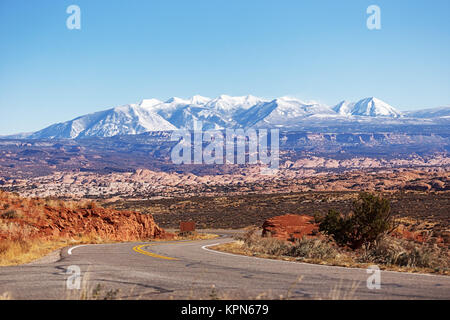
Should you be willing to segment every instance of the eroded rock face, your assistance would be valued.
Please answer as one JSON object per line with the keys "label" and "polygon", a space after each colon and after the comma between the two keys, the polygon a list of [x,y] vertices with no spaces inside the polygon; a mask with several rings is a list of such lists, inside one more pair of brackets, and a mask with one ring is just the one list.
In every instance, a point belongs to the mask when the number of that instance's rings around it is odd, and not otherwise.
{"label": "eroded rock face", "polygon": [[78,207],[72,203],[66,207],[61,201],[51,205],[47,204],[43,200],[27,199],[11,196],[6,193],[0,193],[0,200],[0,223],[0,239],[40,238],[38,239],[75,238],[85,236],[92,236],[110,240],[125,241],[141,240],[159,238],[172,238],[172,234],[167,233],[155,223],[152,215],[128,211],[120,211],[98,207],[94,203]]}
{"label": "eroded rock face", "polygon": [[318,233],[318,224],[314,223],[314,218],[310,216],[305,215],[285,214],[287,215],[277,216],[269,219],[264,222],[262,235],[266,237],[268,236],[279,239],[284,240],[300,239],[304,237],[316,237]]}

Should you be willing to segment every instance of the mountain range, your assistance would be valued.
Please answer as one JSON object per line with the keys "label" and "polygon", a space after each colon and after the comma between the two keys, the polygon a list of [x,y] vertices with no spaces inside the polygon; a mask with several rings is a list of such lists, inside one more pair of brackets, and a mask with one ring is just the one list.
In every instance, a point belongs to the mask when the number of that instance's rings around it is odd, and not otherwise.
{"label": "mountain range", "polygon": [[82,116],[66,122],[55,124],[36,132],[12,136],[8,137],[39,139],[70,139],[88,137],[109,137],[119,135],[137,134],[155,131],[170,131],[180,129],[193,129],[196,123],[201,121],[203,130],[213,129],[217,130],[228,128],[280,128],[288,131],[306,123],[319,123],[323,125],[356,122],[371,123],[421,121],[450,120],[450,107],[407,112],[402,113],[387,103],[374,97],[362,99],[356,102],[343,101],[332,107],[317,102],[305,102],[295,98],[283,97],[272,100],[263,99],[251,95],[239,97],[223,95],[213,99],[196,95],[189,99],[185,99],[174,97],[164,102],[156,99],[144,99],[140,103],[121,106]]}

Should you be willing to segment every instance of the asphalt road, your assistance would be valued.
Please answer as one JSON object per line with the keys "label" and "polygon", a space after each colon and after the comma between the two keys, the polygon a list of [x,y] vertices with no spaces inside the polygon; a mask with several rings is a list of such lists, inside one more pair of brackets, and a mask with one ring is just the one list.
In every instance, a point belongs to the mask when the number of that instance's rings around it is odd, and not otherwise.
{"label": "asphalt road", "polygon": [[[207,299],[211,298],[242,299],[254,298],[271,299],[285,298],[294,299],[326,299],[331,298],[346,299],[450,299],[450,277],[446,276],[411,274],[385,271],[381,271],[381,289],[367,289],[367,278],[371,275],[364,269],[353,269],[338,267],[333,267],[231,255],[210,250],[207,245],[231,241],[229,236],[223,234],[221,239],[183,242],[123,243],[79,246],[63,249],[58,260],[53,262],[10,267],[0,267],[0,296],[7,292],[14,299],[80,299],[86,294],[91,297],[96,294],[98,298],[110,297],[124,299]],[[80,270],[80,289],[72,288],[77,286],[76,274],[67,274],[67,269],[76,271],[76,267],[69,266],[78,266]]]}

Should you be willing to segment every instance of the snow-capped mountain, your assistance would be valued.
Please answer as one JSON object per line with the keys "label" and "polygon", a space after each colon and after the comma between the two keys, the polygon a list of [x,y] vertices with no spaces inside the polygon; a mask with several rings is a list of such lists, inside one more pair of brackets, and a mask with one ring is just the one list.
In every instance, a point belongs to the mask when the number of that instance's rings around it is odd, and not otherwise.
{"label": "snow-capped mountain", "polygon": [[140,105],[161,116],[179,129],[192,129],[195,122],[201,121],[204,129],[221,129],[235,125],[231,118],[224,113],[208,104],[216,100],[220,102],[221,100],[207,98],[198,95],[188,99],[183,99],[175,97],[171,98],[165,102],[157,103],[154,101],[147,103],[145,99]]}
{"label": "snow-capped mountain", "polygon": [[228,114],[238,113],[261,103],[269,102],[265,100],[251,95],[238,97],[233,97],[226,95],[223,95],[211,100],[207,103],[207,107],[215,110],[221,113]]}
{"label": "snow-capped mountain", "polygon": [[192,129],[195,122],[202,122],[203,129],[219,129],[230,128],[238,126],[236,118],[239,114],[258,104],[266,102],[265,100],[252,96],[232,97],[225,94],[213,99],[197,95],[189,99],[184,99],[175,97],[171,98],[165,102],[158,103],[156,99],[144,100],[140,103],[140,106],[147,108],[161,116],[179,129]]}
{"label": "snow-capped mountain", "polygon": [[416,118],[426,119],[443,118],[450,118],[450,106],[445,106],[447,107],[440,107],[436,108],[419,110],[415,111],[406,112],[405,114],[407,117]]}
{"label": "snow-capped mountain", "polygon": [[330,107],[316,103],[306,103],[294,98],[287,97],[283,97],[263,104],[258,104],[240,114],[240,118],[235,120],[243,127],[277,127],[294,125],[308,117],[315,116],[323,116],[327,117],[337,115]]}
{"label": "snow-capped mountain", "polygon": [[336,113],[340,115],[345,116],[351,115],[353,105],[355,104],[353,103],[351,103],[345,100],[344,100],[332,108]]}
{"label": "snow-capped mountain", "polygon": [[165,131],[178,129],[176,127],[157,114],[145,108],[135,105],[126,105],[111,109],[82,116],[67,122],[52,125],[40,131],[30,134],[28,138],[68,138],[70,139],[82,137],[95,136],[107,137],[126,134],[137,134],[150,131]]}
{"label": "snow-capped mountain", "polygon": [[341,102],[332,109],[340,115],[351,116],[381,117],[387,117],[396,118],[401,116],[402,114],[393,107],[381,100],[373,97],[363,99],[355,103],[350,103],[346,101]]}
{"label": "snow-capped mountain", "polygon": [[195,124],[201,122],[203,130],[214,129],[218,130],[228,128],[281,128],[285,130],[294,130],[302,127],[317,125],[336,128],[343,126],[351,127],[355,123],[361,125],[402,123],[413,119],[415,123],[437,119],[442,122],[450,118],[450,107],[401,113],[387,103],[375,98],[366,98],[356,102],[343,101],[333,107],[314,102],[305,102],[295,98],[283,97],[269,101],[251,95],[238,97],[223,95],[213,99],[197,95],[187,99],[174,97],[164,101],[156,99],[144,99],[140,103],[126,105],[82,116],[69,121],[52,125],[42,130],[28,134],[22,134],[8,137],[27,138],[77,138],[93,136],[108,137],[118,135],[136,134],[154,131],[168,131],[180,129],[194,129]]}

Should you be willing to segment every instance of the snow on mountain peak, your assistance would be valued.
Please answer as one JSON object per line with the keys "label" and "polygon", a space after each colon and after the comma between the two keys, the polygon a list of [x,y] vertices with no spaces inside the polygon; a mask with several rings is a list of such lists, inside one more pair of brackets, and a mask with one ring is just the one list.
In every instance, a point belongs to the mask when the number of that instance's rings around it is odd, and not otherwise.
{"label": "snow on mountain peak", "polygon": [[288,96],[281,96],[283,97],[276,98],[275,101],[292,102],[299,102],[305,104],[299,99],[294,97]]}
{"label": "snow on mountain peak", "polygon": [[233,112],[237,110],[248,109],[259,103],[266,101],[264,100],[250,95],[246,96],[240,96],[234,97],[227,95],[221,95],[216,98],[211,100],[207,105],[207,107],[211,108],[220,112]]}
{"label": "snow on mountain peak", "polygon": [[166,101],[164,102],[167,104],[189,104],[190,102],[190,100],[184,99],[177,97],[174,97],[170,98]]}
{"label": "snow on mountain peak", "polygon": [[189,100],[191,104],[203,105],[208,103],[211,99],[207,97],[204,97],[200,95],[194,95],[194,96],[189,99],[191,100]]}
{"label": "snow on mountain peak", "polygon": [[450,104],[449,106],[437,107],[438,108],[425,109],[410,111],[405,113],[406,116],[411,118],[430,119],[436,119],[440,118],[444,119],[446,118],[450,118]]}
{"label": "snow on mountain peak", "polygon": [[196,95],[187,99],[173,97],[164,102],[157,99],[144,99],[138,103],[119,106],[114,108],[82,116],[67,122],[55,124],[42,130],[28,135],[31,138],[73,138],[89,136],[99,136],[106,137],[125,134],[136,134],[151,131],[167,131],[179,129],[192,129],[195,122],[201,121],[205,130],[211,129],[264,127],[292,129],[300,126],[306,122],[317,121],[325,122],[348,121],[353,121],[364,118],[368,121],[382,119],[413,118],[433,118],[446,119],[450,116],[450,112],[448,108],[431,111],[420,111],[413,113],[405,113],[406,118],[397,110],[385,102],[374,97],[366,98],[353,103],[344,100],[332,108],[317,102],[305,102],[293,97],[285,96],[270,101],[252,95],[242,96],[221,95],[213,99]]}
{"label": "snow on mountain peak", "polygon": [[157,99],[152,98],[150,99],[143,99],[139,104],[140,107],[145,108],[150,108],[162,103],[164,103],[163,102]]}
{"label": "snow on mountain peak", "polygon": [[351,103],[345,100],[342,101],[332,108],[335,112],[341,115],[350,115],[351,113],[351,109],[354,104]]}
{"label": "snow on mountain peak", "polygon": [[85,115],[66,122],[55,124],[29,135],[29,138],[47,138],[70,139],[93,136],[108,137],[117,135],[136,134],[152,131],[167,131],[176,130],[177,128],[162,117],[149,109],[136,104],[129,104],[98,112]]}
{"label": "snow on mountain peak", "polygon": [[401,113],[395,109],[395,108],[383,101],[374,97],[371,97],[362,99],[355,103],[350,103],[346,101],[342,101],[333,108],[334,111],[341,115],[350,116],[382,117],[389,117],[396,118],[401,116]]}
{"label": "snow on mountain peak", "polygon": [[402,114],[393,107],[381,100],[374,97],[369,97],[371,98],[366,98],[359,101],[352,107],[352,115],[370,116],[398,117]]}

